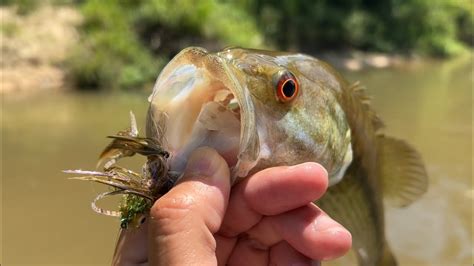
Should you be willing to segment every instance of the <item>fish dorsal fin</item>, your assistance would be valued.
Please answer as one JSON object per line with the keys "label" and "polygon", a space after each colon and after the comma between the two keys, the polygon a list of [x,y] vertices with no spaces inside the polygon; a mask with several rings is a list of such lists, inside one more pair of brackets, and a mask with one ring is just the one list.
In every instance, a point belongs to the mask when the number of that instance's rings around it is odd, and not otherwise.
{"label": "fish dorsal fin", "polygon": [[384,127],[384,123],[383,122],[371,106],[371,102],[372,98],[366,94],[366,87],[362,85],[359,81],[357,81],[349,86],[349,89],[356,100],[361,103],[363,110],[366,114],[367,117],[369,118],[372,125],[375,131],[376,131]]}
{"label": "fish dorsal fin", "polygon": [[378,173],[382,185],[385,202],[393,206],[400,207],[405,207],[417,200],[420,196],[426,192],[428,185],[428,179],[426,170],[421,157],[417,151],[404,141],[381,135],[377,137],[378,167]]}

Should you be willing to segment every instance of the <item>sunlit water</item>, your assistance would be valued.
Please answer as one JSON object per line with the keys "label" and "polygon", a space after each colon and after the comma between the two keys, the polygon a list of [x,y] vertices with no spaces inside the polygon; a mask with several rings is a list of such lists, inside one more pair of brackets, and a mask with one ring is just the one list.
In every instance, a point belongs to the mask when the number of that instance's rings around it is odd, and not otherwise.
{"label": "sunlit water", "polygon": [[[113,218],[97,215],[90,208],[90,202],[96,194],[107,189],[103,186],[68,180],[62,169],[93,169],[99,152],[109,142],[105,137],[128,125],[128,111],[132,109],[143,127],[146,108],[146,94],[84,94],[57,92],[28,96],[4,96],[1,111],[2,117],[1,192],[3,201],[1,205],[2,251],[0,258],[2,265],[27,264],[91,264],[104,265],[109,264],[117,235],[118,221]],[[370,95],[374,96],[373,104],[387,125],[385,133],[408,140],[423,154],[430,177],[430,187],[428,193],[419,201],[405,209],[387,210],[388,239],[401,265],[469,265],[473,264],[472,223],[473,201],[472,178],[472,91],[473,77],[471,60],[467,58],[446,62],[426,62],[389,70],[373,70],[345,75],[350,80],[359,80],[368,87]]]}

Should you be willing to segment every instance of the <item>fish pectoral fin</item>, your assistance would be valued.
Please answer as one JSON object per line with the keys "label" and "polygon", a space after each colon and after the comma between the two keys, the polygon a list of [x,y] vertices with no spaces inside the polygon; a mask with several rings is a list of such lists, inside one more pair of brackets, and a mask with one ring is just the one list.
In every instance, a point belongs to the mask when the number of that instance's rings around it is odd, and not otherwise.
{"label": "fish pectoral fin", "polygon": [[407,206],[418,199],[427,191],[428,185],[428,178],[426,170],[420,154],[416,150],[403,140],[399,140],[391,137],[380,135],[377,139],[378,165],[378,174],[382,184],[384,199],[386,203],[396,207],[403,207]]}

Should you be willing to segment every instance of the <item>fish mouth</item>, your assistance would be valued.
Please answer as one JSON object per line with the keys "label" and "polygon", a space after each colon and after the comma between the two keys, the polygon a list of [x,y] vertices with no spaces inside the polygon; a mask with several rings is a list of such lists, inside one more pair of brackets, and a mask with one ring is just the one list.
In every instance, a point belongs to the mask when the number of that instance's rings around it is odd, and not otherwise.
{"label": "fish mouth", "polygon": [[215,149],[225,159],[232,171],[232,181],[246,176],[256,163],[258,155],[258,138],[255,125],[255,117],[253,104],[249,92],[231,64],[225,59],[216,54],[211,54],[201,48],[192,47],[184,50],[174,57],[163,70],[157,80],[152,94],[149,98],[150,106],[147,122],[147,128],[151,126],[154,130],[147,130],[147,137],[155,137],[170,154],[169,165],[171,170],[179,173],[183,172],[190,154],[199,147],[207,146]]}

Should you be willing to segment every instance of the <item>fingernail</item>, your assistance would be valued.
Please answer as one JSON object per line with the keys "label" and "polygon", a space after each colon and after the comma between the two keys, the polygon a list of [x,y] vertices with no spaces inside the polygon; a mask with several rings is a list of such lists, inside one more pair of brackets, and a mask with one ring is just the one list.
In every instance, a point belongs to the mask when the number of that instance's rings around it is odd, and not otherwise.
{"label": "fingernail", "polygon": [[328,173],[327,171],[321,164],[317,163],[310,163],[309,165],[308,163],[308,168],[310,168],[314,167],[313,169],[315,168],[322,172],[326,177],[328,177]]}
{"label": "fingernail", "polygon": [[200,147],[191,154],[187,164],[186,171],[187,175],[197,176],[202,177],[212,177],[215,173],[215,172],[219,170],[220,162],[220,158],[216,158],[216,152],[210,148],[206,147]]}
{"label": "fingernail", "polygon": [[350,232],[342,228],[338,227],[334,227],[325,230],[320,233],[322,233],[333,236],[350,237],[352,237],[351,236]]}
{"label": "fingernail", "polygon": [[331,253],[326,255],[322,259],[323,261],[332,260],[342,256],[347,252],[348,252],[351,247],[352,240],[352,236],[350,232],[342,228],[330,228],[320,233],[331,239],[333,239],[338,242],[333,242],[334,246],[331,248],[333,249]]}
{"label": "fingernail", "polygon": [[329,175],[325,167],[324,168],[321,164],[317,164],[317,168],[318,166],[327,178]]}
{"label": "fingernail", "polygon": [[334,259],[343,255],[350,247],[350,243],[352,242],[352,238],[351,233],[327,215],[324,215],[316,219],[316,220],[313,224],[313,229],[319,233],[320,237],[335,240],[337,240],[337,243],[332,242],[335,245],[332,252],[326,256],[321,259],[324,260],[329,260]]}
{"label": "fingernail", "polygon": [[304,168],[306,170],[312,172],[317,171],[321,171],[326,177],[328,176],[328,172],[327,171],[321,164],[314,162],[308,162],[300,164],[297,165],[289,166],[288,169]]}
{"label": "fingernail", "polygon": [[328,232],[333,231],[337,229],[341,229],[341,225],[328,216],[326,215],[321,215],[320,217],[316,218],[314,222],[313,223],[313,229],[318,232],[320,233],[324,232]]}

